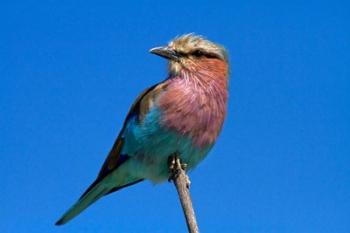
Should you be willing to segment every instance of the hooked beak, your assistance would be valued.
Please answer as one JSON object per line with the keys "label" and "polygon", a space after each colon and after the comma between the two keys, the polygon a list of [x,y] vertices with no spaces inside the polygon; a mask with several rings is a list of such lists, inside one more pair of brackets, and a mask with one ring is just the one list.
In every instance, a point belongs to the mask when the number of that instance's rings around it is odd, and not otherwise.
{"label": "hooked beak", "polygon": [[167,59],[174,60],[178,60],[179,57],[178,56],[176,52],[172,49],[166,46],[162,47],[157,47],[150,49],[150,53],[158,55]]}

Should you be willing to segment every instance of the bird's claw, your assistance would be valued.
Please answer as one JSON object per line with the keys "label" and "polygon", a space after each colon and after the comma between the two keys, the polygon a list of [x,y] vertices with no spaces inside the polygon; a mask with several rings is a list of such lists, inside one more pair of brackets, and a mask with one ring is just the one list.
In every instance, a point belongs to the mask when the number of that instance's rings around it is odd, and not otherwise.
{"label": "bird's claw", "polygon": [[[173,180],[177,178],[180,172],[180,168],[181,169],[186,171],[187,167],[187,164],[185,163],[181,163],[178,152],[173,154],[174,155],[169,156],[168,160],[168,164],[170,176],[169,176],[168,180],[170,183],[172,179]],[[187,181],[188,187],[190,184],[190,182],[187,176],[188,183]]]}
{"label": "bird's claw", "polygon": [[172,182],[170,181],[173,180],[176,176],[176,172],[177,174],[176,169],[177,171],[176,166],[176,160],[177,158],[175,154],[170,156],[169,156],[168,160],[168,164],[169,170],[170,175],[168,179],[168,182]]}

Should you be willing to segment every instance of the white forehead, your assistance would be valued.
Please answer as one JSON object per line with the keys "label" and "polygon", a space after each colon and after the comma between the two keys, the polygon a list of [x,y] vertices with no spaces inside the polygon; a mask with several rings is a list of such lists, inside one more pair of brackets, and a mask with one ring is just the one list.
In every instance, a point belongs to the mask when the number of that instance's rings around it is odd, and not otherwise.
{"label": "white forehead", "polygon": [[188,53],[194,50],[198,50],[199,49],[210,53],[214,53],[218,55],[223,59],[227,60],[227,57],[225,49],[223,47],[203,38],[203,37],[192,34],[188,34],[181,36],[174,39],[167,45],[175,50],[180,51],[186,53]]}

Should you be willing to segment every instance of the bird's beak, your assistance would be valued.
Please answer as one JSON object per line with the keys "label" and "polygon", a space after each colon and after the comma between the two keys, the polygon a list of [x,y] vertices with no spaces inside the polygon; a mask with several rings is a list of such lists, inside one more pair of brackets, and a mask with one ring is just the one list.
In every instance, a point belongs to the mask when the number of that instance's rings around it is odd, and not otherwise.
{"label": "bird's beak", "polygon": [[172,49],[167,46],[163,46],[165,47],[157,47],[150,49],[150,53],[158,55],[167,59],[174,60],[178,60],[179,57],[178,56],[176,52]]}

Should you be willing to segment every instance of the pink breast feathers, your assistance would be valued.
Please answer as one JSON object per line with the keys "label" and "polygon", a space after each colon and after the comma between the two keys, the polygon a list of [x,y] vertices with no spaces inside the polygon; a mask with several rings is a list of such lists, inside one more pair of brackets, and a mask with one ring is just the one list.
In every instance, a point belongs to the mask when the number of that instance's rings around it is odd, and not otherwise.
{"label": "pink breast feathers", "polygon": [[159,98],[159,105],[163,113],[163,117],[161,122],[162,126],[173,130],[182,135],[191,137],[193,141],[194,146],[201,148],[211,145],[214,143],[221,129],[226,114],[227,96],[227,70],[215,64],[211,64],[206,63],[207,69],[203,69],[203,64],[198,72],[192,71],[185,71],[174,77],[167,80],[167,87],[164,94]]}

